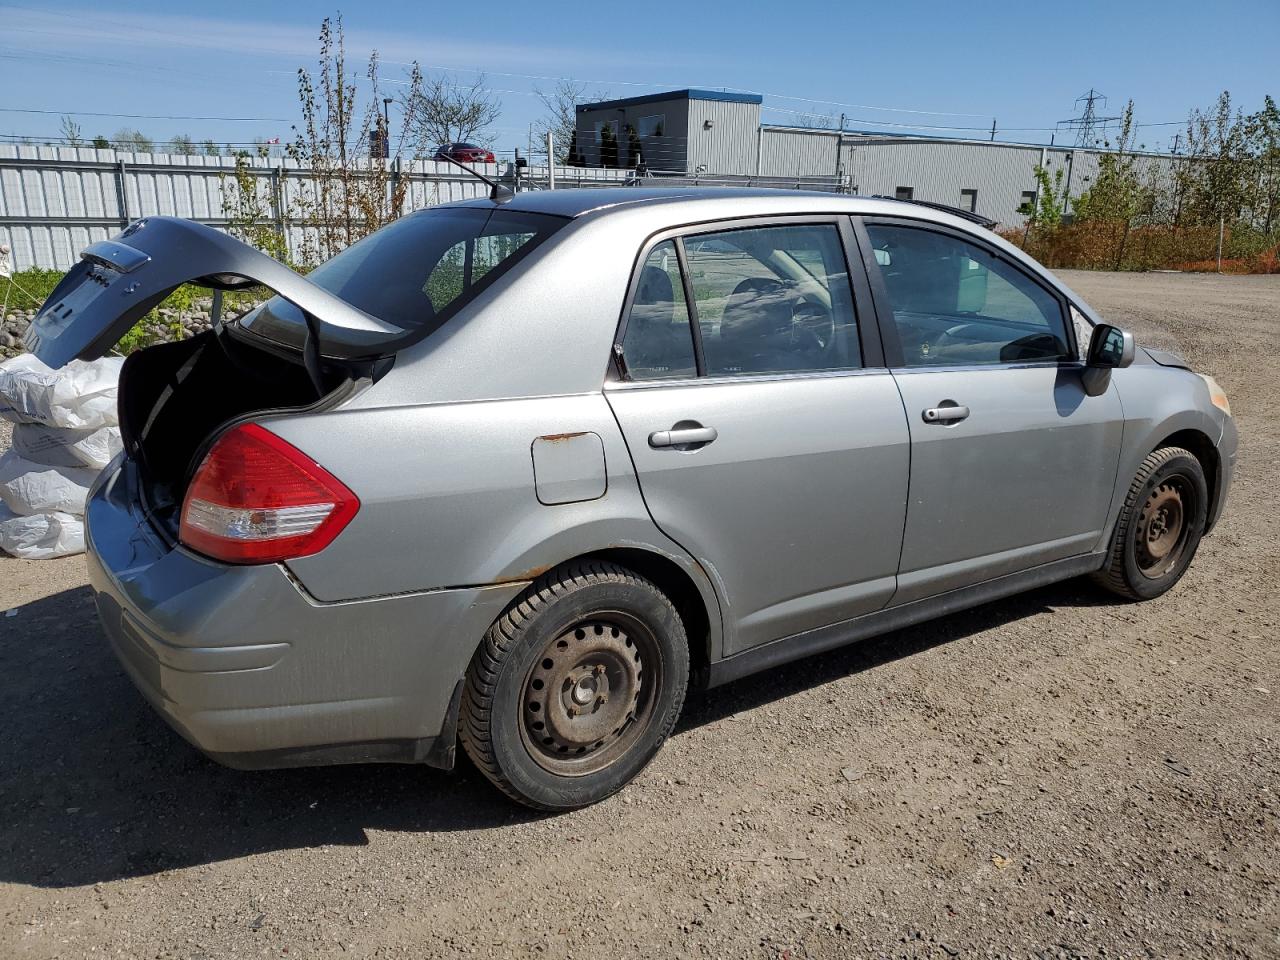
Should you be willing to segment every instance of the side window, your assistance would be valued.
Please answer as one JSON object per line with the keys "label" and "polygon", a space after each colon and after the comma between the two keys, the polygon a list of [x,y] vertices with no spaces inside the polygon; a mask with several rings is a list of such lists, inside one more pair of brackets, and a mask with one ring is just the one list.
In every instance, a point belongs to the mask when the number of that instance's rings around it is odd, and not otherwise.
{"label": "side window", "polygon": [[992,257],[985,249],[950,235],[919,228],[870,223],[866,225],[876,261],[884,281],[906,366],[989,364],[1061,360],[1072,357],[1060,300],[1015,267]]}
{"label": "side window", "polygon": [[697,374],[689,312],[683,289],[675,246],[672,241],[664,241],[653,248],[644,261],[625,330],[623,350],[630,378],[638,380],[690,378]]}
{"label": "side window", "polygon": [[686,237],[685,250],[708,377],[775,372],[800,372],[857,367],[861,365],[852,295],[838,230],[833,224],[759,227]]}

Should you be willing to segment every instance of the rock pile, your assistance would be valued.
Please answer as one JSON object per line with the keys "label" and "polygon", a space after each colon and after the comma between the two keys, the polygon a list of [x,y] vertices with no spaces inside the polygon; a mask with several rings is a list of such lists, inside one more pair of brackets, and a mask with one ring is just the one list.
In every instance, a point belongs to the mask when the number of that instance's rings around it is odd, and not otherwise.
{"label": "rock pile", "polygon": [[[178,310],[167,307],[161,307],[151,313],[143,323],[144,345],[178,340],[211,329],[212,297],[196,298],[190,310]],[[24,352],[23,336],[36,314],[36,308],[18,310],[11,310],[6,313],[0,326],[0,359],[15,356]],[[246,312],[245,308],[227,309],[224,315],[230,317]]]}

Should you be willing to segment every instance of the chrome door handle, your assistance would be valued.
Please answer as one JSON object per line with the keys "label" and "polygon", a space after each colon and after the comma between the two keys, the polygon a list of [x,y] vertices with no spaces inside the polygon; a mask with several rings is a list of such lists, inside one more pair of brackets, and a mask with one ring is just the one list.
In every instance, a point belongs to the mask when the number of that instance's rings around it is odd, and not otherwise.
{"label": "chrome door handle", "polygon": [[966,406],[956,404],[952,402],[946,402],[938,407],[925,409],[922,413],[923,420],[928,423],[953,423],[966,419],[970,414],[970,409]]}
{"label": "chrome door handle", "polygon": [[717,438],[718,433],[714,427],[697,427],[676,428],[651,433],[648,439],[649,445],[654,448],[661,448],[683,446],[701,446],[711,443]]}

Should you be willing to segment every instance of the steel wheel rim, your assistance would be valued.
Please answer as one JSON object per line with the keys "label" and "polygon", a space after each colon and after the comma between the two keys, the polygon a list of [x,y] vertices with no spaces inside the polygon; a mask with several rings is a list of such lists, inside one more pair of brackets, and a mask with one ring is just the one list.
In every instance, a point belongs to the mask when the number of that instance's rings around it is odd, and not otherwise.
{"label": "steel wheel rim", "polygon": [[1190,530],[1189,518],[1195,505],[1194,492],[1183,477],[1174,476],[1157,485],[1150,493],[1140,512],[1136,532],[1136,561],[1140,572],[1149,579],[1158,579],[1175,568],[1185,552]]}
{"label": "steel wheel rim", "polygon": [[545,770],[559,776],[586,776],[606,768],[634,746],[650,721],[657,691],[661,689],[662,661],[654,633],[638,619],[620,611],[602,611],[584,617],[558,632],[534,660],[521,685],[521,738],[532,760]]}

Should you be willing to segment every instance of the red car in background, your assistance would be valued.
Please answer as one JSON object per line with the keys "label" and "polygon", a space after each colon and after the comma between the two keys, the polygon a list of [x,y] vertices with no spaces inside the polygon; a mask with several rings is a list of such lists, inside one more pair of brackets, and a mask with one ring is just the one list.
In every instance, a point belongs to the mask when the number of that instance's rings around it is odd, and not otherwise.
{"label": "red car in background", "polygon": [[495,163],[494,153],[483,146],[463,142],[445,144],[439,147],[434,156],[435,160],[452,160],[464,163]]}

